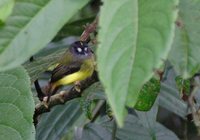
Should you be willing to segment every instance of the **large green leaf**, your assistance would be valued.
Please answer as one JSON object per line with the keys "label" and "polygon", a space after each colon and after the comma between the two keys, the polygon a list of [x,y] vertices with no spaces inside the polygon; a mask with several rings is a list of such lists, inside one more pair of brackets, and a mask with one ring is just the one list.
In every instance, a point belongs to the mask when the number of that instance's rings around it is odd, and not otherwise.
{"label": "large green leaf", "polygon": [[75,134],[75,139],[78,140],[78,139],[85,140],[111,140],[111,134],[108,130],[101,126],[93,123],[90,123],[86,125],[82,128],[82,135],[78,135],[77,131]]}
{"label": "large green leaf", "polygon": [[14,6],[15,1],[13,0],[1,0],[0,3],[0,24],[4,22],[5,22],[5,21],[7,18],[11,13]]}
{"label": "large green leaf", "polygon": [[1,92],[0,101],[0,139],[5,140],[14,140],[12,139],[19,140],[34,140],[35,138],[35,130],[33,124],[33,119],[32,121],[34,110],[34,103],[30,89],[30,80],[27,73],[25,72],[24,68],[20,67],[9,71],[3,72],[5,73],[0,73],[0,94]]}
{"label": "large green leaf", "polygon": [[[82,112],[79,105],[79,100],[75,99],[77,100],[73,100],[65,104],[66,105],[57,106],[51,110],[51,112],[43,114],[42,114],[37,127],[36,132],[36,139],[39,140],[51,140],[60,139],[64,134],[69,133],[72,128],[80,117],[82,116]],[[84,119],[81,120],[84,121]]]}
{"label": "large green leaf", "polygon": [[[178,140],[177,136],[172,132],[160,124],[161,123],[156,122],[157,114],[158,110],[158,106],[157,102],[156,102],[150,111],[144,112],[140,111],[136,111],[136,113],[137,117],[129,114],[126,118],[124,127],[120,128],[117,129],[116,137],[121,140],[127,139],[128,140],[140,140],[138,139],[147,140]],[[107,120],[101,124],[109,130],[112,130],[113,126],[113,122]]]}
{"label": "large green leaf", "polygon": [[177,24],[176,33],[172,49],[169,56],[169,59],[178,73],[184,77],[182,78],[188,78],[192,76],[192,75],[200,70],[200,54],[199,56],[200,48],[200,38],[199,40],[200,32],[199,24],[200,20],[200,13],[199,15],[200,7],[200,1],[198,0],[181,0],[180,2],[180,6],[179,17],[177,21]]}
{"label": "large green leaf", "polygon": [[180,94],[179,94],[177,89],[173,88],[168,85],[164,84],[162,84],[161,89],[161,91],[159,95],[159,105],[164,108],[178,115],[183,118],[185,118],[188,113],[188,108],[187,103],[183,101],[180,97]]}
{"label": "large green leaf", "polygon": [[61,49],[56,49],[55,52],[49,54],[42,57],[34,57],[34,58],[33,62],[28,62],[24,64],[24,66],[28,72],[31,78],[31,82],[34,82],[41,74],[42,73],[45,71],[47,71],[50,66],[51,68],[51,66],[56,64],[61,55],[65,52],[66,49],[64,48],[59,48]]}
{"label": "large green leaf", "polygon": [[[133,115],[128,115],[125,120],[125,124],[124,127],[120,128],[117,129],[116,138],[119,140],[178,140],[178,137],[171,131],[165,127],[161,124],[157,122],[155,123],[153,127],[148,127],[143,124],[147,121],[142,119],[148,119],[146,118],[140,119],[137,117]],[[104,121],[101,125],[107,128],[108,130],[108,131],[112,132],[113,125],[113,121],[112,121],[106,120],[108,121]],[[145,116],[148,117],[150,116]]]}
{"label": "large green leaf", "polygon": [[158,69],[163,63],[166,58],[171,47],[173,36],[174,38],[174,23],[176,19],[177,15],[177,11],[178,0],[169,0],[165,1],[155,0],[153,2],[150,0],[139,0],[139,12],[138,19],[139,23],[137,41],[137,45],[134,66],[133,64],[131,79],[129,85],[129,91],[127,103],[129,106],[133,106],[137,100],[137,96],[143,84],[149,80],[153,75],[155,73],[155,69]]}
{"label": "large green leaf", "polygon": [[32,55],[37,52],[47,44],[56,34],[63,25],[82,7],[87,4],[89,0],[78,0],[74,1],[68,0],[26,0],[27,1],[22,0],[18,0],[15,5],[13,13],[8,19],[5,26],[0,30],[0,71],[12,68],[24,62]]}
{"label": "large green leaf", "polygon": [[105,88],[107,96],[117,120],[120,125],[122,125],[124,113],[124,107],[126,100],[128,85],[130,78],[131,73],[131,69],[134,59],[137,31],[138,26],[137,25],[137,11],[138,13],[137,6],[137,0],[116,0],[114,1],[104,1],[103,7],[101,8],[100,21],[99,23],[100,27],[99,36],[99,40],[100,44],[98,50],[98,65],[100,78]]}
{"label": "large green leaf", "polygon": [[181,98],[181,92],[180,94],[177,88],[175,78],[177,75],[174,70],[175,69],[172,69],[171,65],[166,65],[166,69],[165,76],[167,77],[163,78],[163,82],[162,82],[159,96],[159,100],[158,104],[162,107],[172,112],[185,119],[185,118],[189,111],[188,108],[187,102],[184,102]]}
{"label": "large green leaf", "polygon": [[98,50],[98,64],[100,80],[101,80],[105,88],[107,96],[117,120],[118,124],[122,125],[124,114],[124,108],[125,104],[132,107],[134,106],[137,100],[139,92],[144,83],[148,81],[154,75],[154,70],[160,67],[167,56],[170,49],[174,33],[174,24],[177,14],[177,8],[178,0],[169,0],[165,1],[155,0],[154,1],[148,0],[116,0],[114,1],[104,1],[100,16],[100,23],[99,40],[100,44]]}
{"label": "large green leaf", "polygon": [[72,42],[66,41],[67,39],[66,37],[58,42],[52,42],[47,45],[44,49],[35,55],[33,57],[33,61],[29,61],[24,64],[24,66],[27,71],[28,72],[31,79],[31,82],[33,82],[37,79],[38,79],[42,72],[47,71],[47,70],[58,62],[58,59],[62,56],[69,46],[69,44]]}

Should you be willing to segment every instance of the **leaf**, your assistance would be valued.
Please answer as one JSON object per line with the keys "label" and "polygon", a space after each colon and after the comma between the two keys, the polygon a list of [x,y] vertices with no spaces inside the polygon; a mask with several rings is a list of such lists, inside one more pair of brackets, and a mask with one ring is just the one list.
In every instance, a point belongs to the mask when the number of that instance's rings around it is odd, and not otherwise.
{"label": "leaf", "polygon": [[[178,138],[173,132],[169,130],[159,123],[157,122],[155,123],[153,128],[149,128],[143,125],[142,121],[146,121],[145,120],[141,120],[137,117],[133,115],[128,115],[125,120],[125,123],[123,127],[122,128],[118,128],[117,131],[116,135],[117,139],[122,140],[155,140],[153,139],[160,140],[178,140]],[[108,120],[106,121],[104,121],[101,125],[108,129],[111,132],[113,124],[113,120],[112,122]],[[152,130],[154,134],[154,135],[151,134]]]}
{"label": "leaf", "polygon": [[[146,112],[138,111],[136,111],[136,115],[138,116],[132,115],[128,115],[125,120],[125,125],[121,128],[117,128],[116,135],[117,139],[122,140],[126,139],[127,140],[140,140],[138,139],[145,140],[166,140],[170,139],[171,140],[178,140],[177,136],[172,132],[156,121],[158,109],[158,105],[157,102],[156,102],[150,111]],[[113,121],[111,121],[108,119],[104,117],[102,117],[99,123],[106,128],[111,132],[113,128]]]}
{"label": "leaf", "polygon": [[140,91],[137,102],[136,103],[134,107],[134,109],[141,111],[146,111],[150,110],[154,103],[156,99],[158,94],[160,91],[160,81],[153,77],[154,78],[152,78],[146,83],[145,83]]}
{"label": "leaf", "polygon": [[167,130],[164,126],[163,127],[160,123],[156,122],[158,110],[158,102],[156,102],[153,107],[152,107],[150,111],[147,112],[137,111],[136,112],[141,124],[146,128],[148,129],[148,133],[149,133],[151,138],[153,139],[151,140],[162,140],[167,139],[165,140],[171,139],[169,140],[174,139],[178,139],[175,135],[174,133],[169,130]]}
{"label": "leaf", "polygon": [[14,0],[1,0],[0,3],[0,23],[4,23],[7,18],[11,13],[13,9],[15,2]]}
{"label": "leaf", "polygon": [[178,0],[172,0],[164,1],[156,0],[152,2],[151,0],[125,0],[121,1],[105,1],[101,10],[100,16],[99,45],[97,52],[97,61],[100,79],[104,85],[107,96],[119,125],[122,126],[125,112],[125,104],[132,107],[134,106],[137,100],[140,89],[154,74],[154,69],[158,68],[162,65],[163,61],[162,59],[166,59],[173,39],[174,24],[176,17]]}
{"label": "leaf", "polygon": [[146,111],[136,111],[136,113],[138,117],[143,125],[145,127],[151,130],[150,132],[152,135],[153,137],[154,135],[154,130],[151,128],[154,128],[156,123],[156,121],[158,110],[158,102],[157,102],[159,100],[156,100],[156,101],[155,103],[151,109],[152,110]]}
{"label": "leaf", "polygon": [[0,30],[0,71],[6,70],[15,67],[24,62],[31,56],[37,52],[45,46],[56,34],[63,25],[82,7],[90,1],[88,0],[79,0],[75,1],[67,0],[42,0],[44,1],[38,0],[29,0],[25,1],[21,0],[16,2],[16,6],[14,7],[14,11],[12,15],[8,19],[5,26]]}
{"label": "leaf", "polygon": [[30,80],[27,73],[26,72],[23,67],[19,67],[12,70],[1,73],[0,74],[0,94],[1,92],[0,101],[0,139],[13,140],[13,139],[20,140],[34,140],[35,138],[35,130],[33,125],[33,121],[32,119],[34,111],[34,102],[32,96],[32,94],[30,88]]}
{"label": "leaf", "polygon": [[80,99],[80,105],[82,109],[83,112],[87,118],[91,120],[92,118],[92,111],[95,107],[95,104],[96,100],[106,100],[104,91],[102,86],[100,82],[99,82],[92,84],[90,87],[83,91],[82,95]]}
{"label": "leaf", "polygon": [[79,104],[78,100],[72,100],[64,105],[58,106],[57,106],[51,110],[51,112],[44,114],[43,113],[39,121],[36,131],[36,139],[39,140],[51,140],[60,139],[64,135],[69,132],[76,123],[78,119],[79,118],[80,118],[82,114]]}
{"label": "leaf", "polygon": [[177,22],[175,39],[174,40],[172,49],[170,53],[169,58],[170,61],[173,65],[175,69],[178,73],[180,75],[185,79],[189,78],[194,75],[194,74],[200,70],[200,55],[199,57],[200,47],[199,49],[200,42],[199,38],[200,34],[200,30],[199,26],[200,18],[199,12],[200,8],[200,1],[198,0],[181,0],[180,3],[179,8],[180,8],[179,12],[179,16]]}
{"label": "leaf", "polygon": [[42,73],[48,70],[48,68],[57,63],[59,58],[62,56],[67,49],[71,43],[71,42],[66,39],[68,38],[64,38],[58,42],[53,42],[49,43],[46,47],[35,55],[33,57],[33,61],[30,62],[30,61],[27,62],[23,65],[28,72],[30,76],[31,80],[31,82],[34,82],[41,74]]}
{"label": "leaf", "polygon": [[162,84],[161,87],[161,91],[159,95],[159,105],[164,108],[174,113],[183,118],[185,118],[188,112],[188,107],[186,103],[182,100],[181,99],[177,90],[172,88],[168,85],[164,84]]}
{"label": "leaf", "polygon": [[[105,1],[101,10],[99,25],[100,25],[99,36],[99,42],[100,42],[97,54],[98,60],[99,75],[102,82],[105,88],[107,96],[117,120],[118,124],[122,127],[124,112],[124,108],[126,100],[127,91],[128,87],[128,83],[130,79],[131,69],[134,57],[135,48],[135,44],[137,29],[137,0],[125,0],[121,1]],[[131,18],[123,18],[125,17],[133,17]],[[112,8],[111,5],[115,5]]]}
{"label": "leaf", "polygon": [[184,79],[180,76],[177,76],[175,79],[177,88],[178,88],[179,93],[181,93],[185,95],[189,96],[191,90],[190,83],[191,85],[191,80],[189,79]]}
{"label": "leaf", "polygon": [[[90,124],[86,124],[83,128],[81,133],[83,134],[80,136],[77,134],[79,133],[75,134],[75,140],[111,140],[111,133],[101,126],[93,123],[88,123]],[[80,128],[79,129],[80,131]]]}
{"label": "leaf", "polygon": [[90,87],[83,91],[82,97],[81,98],[93,100],[106,100],[105,94],[102,84],[99,82],[95,82],[97,83],[92,84]]}
{"label": "leaf", "polygon": [[34,57],[34,58],[33,62],[29,62],[25,64],[24,65],[24,66],[28,72],[31,78],[31,82],[34,82],[37,78],[38,80],[39,75],[45,71],[47,71],[49,67],[55,64],[56,64],[56,63],[60,57],[65,51],[67,49],[61,48],[57,50],[54,51],[56,52],[54,52],[42,57]]}
{"label": "leaf", "polygon": [[127,105],[132,106],[136,103],[139,92],[144,83],[148,81],[155,74],[154,70],[160,68],[164,62],[171,48],[172,40],[174,36],[174,27],[175,29],[174,23],[176,19],[177,15],[177,11],[178,0],[170,0],[164,1],[156,0],[152,2],[151,0],[140,0],[138,5],[139,7],[138,24],[139,22],[138,31],[137,42],[137,46],[135,54],[135,59],[134,64],[132,68],[132,72],[131,79],[129,85],[129,93],[127,99]]}
{"label": "leaf", "polygon": [[181,96],[177,88],[176,84],[175,77],[177,77],[177,75],[174,70],[174,68],[173,70],[170,64],[166,65],[166,71],[164,75],[167,77],[163,78],[163,80],[164,80],[161,85],[161,89],[159,95],[159,103],[158,101],[159,106],[160,106],[176,114],[184,119],[185,119],[186,116],[188,112],[188,107],[187,103],[182,100],[180,96]]}

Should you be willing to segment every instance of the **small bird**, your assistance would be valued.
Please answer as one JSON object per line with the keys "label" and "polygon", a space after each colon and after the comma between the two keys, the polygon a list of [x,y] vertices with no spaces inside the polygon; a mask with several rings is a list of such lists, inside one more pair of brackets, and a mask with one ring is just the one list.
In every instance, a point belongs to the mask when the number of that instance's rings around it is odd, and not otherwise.
{"label": "small bird", "polygon": [[48,98],[47,101],[49,101],[50,96],[56,93],[57,90],[62,86],[78,82],[83,80],[91,76],[93,73],[95,69],[95,59],[93,51],[89,48],[87,43],[82,41],[75,41],[64,54],[59,61],[59,63],[52,72],[51,78],[49,82],[49,89],[47,94]]}

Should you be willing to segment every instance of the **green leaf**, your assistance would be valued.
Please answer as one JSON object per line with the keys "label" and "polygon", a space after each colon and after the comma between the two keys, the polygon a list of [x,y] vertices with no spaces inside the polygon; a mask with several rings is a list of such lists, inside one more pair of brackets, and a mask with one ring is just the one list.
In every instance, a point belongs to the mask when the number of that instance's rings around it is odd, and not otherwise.
{"label": "green leaf", "polygon": [[176,23],[177,24],[176,29],[176,33],[172,49],[169,56],[169,59],[180,76],[181,74],[184,79],[190,78],[193,75],[200,70],[200,54],[199,56],[200,49],[199,44],[200,46],[200,38],[199,40],[200,32],[199,24],[200,20],[200,14],[199,16],[200,7],[200,1],[198,0],[181,0],[179,8],[180,8],[179,12],[179,16]]}
{"label": "green leaf", "polygon": [[190,79],[184,79],[180,76],[178,76],[175,78],[177,89],[178,87],[178,91],[182,94],[186,94],[185,95],[189,96],[191,89],[190,85],[191,85]]}
{"label": "green leaf", "polygon": [[102,86],[100,82],[96,82],[98,83],[95,83],[85,90],[84,90],[80,99],[80,104],[83,112],[87,118],[91,120],[92,118],[92,111],[94,108],[96,100],[106,100],[105,94]]}
{"label": "green leaf", "polygon": [[141,111],[146,111],[150,110],[154,103],[156,99],[158,94],[160,91],[160,81],[156,79],[154,77],[149,80],[151,81],[149,81],[143,85],[142,89],[140,91],[138,99],[134,107],[134,109]]}
{"label": "green leaf", "polygon": [[158,110],[158,103],[157,101],[159,100],[156,100],[156,101],[152,108],[150,109],[152,110],[147,111],[143,112],[145,111],[136,111],[136,113],[138,117],[141,121],[141,122],[143,125],[144,126],[149,129],[151,129],[151,131],[149,131],[153,134],[154,134],[154,130],[151,128],[155,127],[156,121]]}
{"label": "green leaf", "polygon": [[136,103],[139,92],[144,83],[148,81],[154,74],[155,69],[159,69],[162,65],[168,54],[171,48],[172,40],[174,36],[174,27],[175,29],[174,23],[176,19],[177,15],[177,11],[178,0],[170,0],[164,1],[156,0],[152,2],[151,0],[140,0],[138,5],[139,7],[138,24],[139,22],[137,41],[137,46],[135,54],[135,59],[134,64],[132,68],[132,72],[131,79],[129,85],[129,92],[127,100],[127,105],[132,106]]}
{"label": "green leaf", "polygon": [[[140,119],[137,117],[133,115],[128,115],[125,120],[125,122],[124,127],[120,128],[117,129],[116,138],[120,140],[158,140],[178,140],[178,138],[173,132],[166,128],[162,125],[160,123],[156,122],[152,128],[146,127],[142,122],[147,120]],[[111,133],[113,126],[113,121],[107,120],[108,121],[104,121],[101,125],[108,129]],[[152,133],[153,131],[154,135],[152,135],[151,131]],[[147,117],[148,119],[148,116]]]}
{"label": "green leaf", "polygon": [[78,138],[82,140],[102,140],[106,139],[107,140],[111,140],[111,134],[108,130],[101,126],[93,123],[88,123],[90,124],[86,124],[83,128],[81,133],[83,134],[80,137],[77,133],[75,136],[75,139],[79,139]]}
{"label": "green leaf", "polygon": [[83,98],[87,99],[87,98],[91,100],[106,100],[106,99],[103,87],[101,83],[99,82],[97,82],[95,83],[85,90],[84,90],[81,98]]}
{"label": "green leaf", "polygon": [[47,44],[56,34],[67,21],[82,7],[90,1],[88,0],[79,0],[75,1],[67,0],[58,0],[60,1],[54,0],[28,0],[24,1],[20,0],[16,2],[13,13],[8,19],[5,26],[0,30],[0,71],[6,70],[15,67],[24,62],[31,56],[37,52]]}
{"label": "green leaf", "polygon": [[187,103],[184,102],[180,97],[180,95],[177,89],[173,88],[166,84],[162,84],[161,87],[161,91],[159,95],[159,105],[164,108],[174,113],[183,118],[185,118],[188,112],[188,108]]}
{"label": "green leaf", "polygon": [[7,18],[11,13],[13,9],[15,2],[14,0],[1,0],[0,3],[0,23],[4,23]]}
{"label": "green leaf", "polygon": [[31,78],[31,82],[34,82],[43,72],[48,70],[48,68],[57,63],[59,58],[63,55],[66,50],[68,49],[69,45],[72,42],[67,41],[66,42],[67,38],[64,38],[58,42],[52,42],[48,44],[45,48],[35,55],[33,57],[33,61],[30,62],[30,61],[27,62],[23,65],[29,74],[30,78]]}
{"label": "green leaf", "polygon": [[154,70],[160,67],[167,56],[171,46],[174,30],[174,24],[177,14],[177,8],[178,0],[170,0],[164,1],[156,0],[152,2],[151,0],[125,0],[119,1],[105,1],[101,10],[100,16],[99,45],[97,53],[99,73],[100,79],[104,85],[107,96],[119,125],[122,126],[125,112],[125,104],[132,107],[136,104],[140,89],[154,74]]}
{"label": "green leaf", "polygon": [[175,78],[177,76],[174,70],[174,68],[173,70],[170,64],[166,65],[165,76],[167,77],[163,78],[163,82],[162,82],[160,91],[159,96],[159,103],[158,101],[159,106],[160,106],[166,109],[171,112],[172,112],[181,117],[182,117],[184,120],[189,110],[188,111],[188,107],[187,102],[184,102],[181,98],[179,91],[177,89]]}
{"label": "green leaf", "polygon": [[[57,106],[51,110],[51,112],[43,114],[42,114],[37,127],[36,132],[36,140],[52,140],[59,139],[69,132],[76,123],[79,117],[80,118],[82,116],[82,112],[79,105],[79,100],[76,99],[66,103],[65,105]],[[81,120],[84,121],[84,119]]]}
{"label": "green leaf", "polygon": [[42,57],[34,57],[34,58],[33,62],[28,62],[24,64],[24,66],[28,72],[31,78],[31,82],[34,82],[37,78],[38,80],[39,75],[45,71],[47,71],[50,66],[55,65],[60,57],[65,51],[66,49],[61,48],[57,50],[54,51],[56,52],[54,52]]}
{"label": "green leaf", "polygon": [[[99,75],[102,82],[105,88],[107,96],[117,120],[119,125],[122,126],[124,113],[124,108],[126,100],[128,85],[130,78],[131,73],[131,69],[134,58],[136,41],[137,29],[137,0],[126,0],[108,1],[104,1],[103,7],[101,8],[100,19],[99,26],[100,24],[99,36],[99,40],[100,44],[98,50],[98,62],[97,62],[99,70]],[[123,18],[128,17],[130,18]],[[123,87],[122,85],[123,82]]]}
{"label": "green leaf", "polygon": [[[121,128],[117,128],[117,130],[116,137],[120,140],[128,139],[135,140],[140,140],[138,139],[145,140],[178,140],[177,136],[172,132],[156,121],[158,110],[158,106],[157,102],[156,102],[150,111],[144,112],[140,111],[136,111],[136,115],[138,116],[130,115],[130,114],[126,117],[125,121],[125,125]],[[110,120],[106,119],[102,119],[100,123],[101,125],[105,127],[110,131],[112,130],[113,126],[113,121],[111,122]]]}
{"label": "green leaf", "polygon": [[33,121],[32,119],[34,111],[34,102],[32,96],[32,94],[30,88],[30,80],[27,73],[26,72],[23,67],[19,67],[12,70],[1,73],[0,74],[0,94],[1,92],[0,101],[0,139],[13,140],[13,139],[18,140],[34,140],[35,138],[35,130],[33,125]]}

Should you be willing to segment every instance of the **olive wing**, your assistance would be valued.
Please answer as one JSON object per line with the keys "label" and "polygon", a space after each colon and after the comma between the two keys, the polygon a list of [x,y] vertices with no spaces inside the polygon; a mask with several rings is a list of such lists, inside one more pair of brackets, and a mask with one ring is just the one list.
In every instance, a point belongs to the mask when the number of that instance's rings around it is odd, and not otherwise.
{"label": "olive wing", "polygon": [[67,75],[69,75],[78,71],[81,69],[81,64],[77,62],[76,63],[72,63],[68,65],[59,64],[52,72],[52,74],[50,82],[53,83],[59,80]]}

